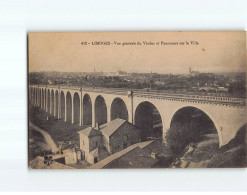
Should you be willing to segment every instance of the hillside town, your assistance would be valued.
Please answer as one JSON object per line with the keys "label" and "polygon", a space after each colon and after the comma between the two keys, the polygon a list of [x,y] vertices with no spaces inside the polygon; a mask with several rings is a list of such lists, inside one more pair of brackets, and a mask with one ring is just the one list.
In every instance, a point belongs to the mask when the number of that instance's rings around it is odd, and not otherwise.
{"label": "hillside town", "polygon": [[204,93],[211,93],[217,95],[240,97],[245,97],[246,95],[245,87],[246,79],[244,72],[230,73],[202,73],[197,70],[194,70],[190,67],[187,74],[160,74],[152,72],[148,73],[130,73],[120,70],[116,72],[102,72],[104,71],[97,72],[94,68],[94,72],[34,72],[30,73],[30,84],[51,85],[60,85],[75,86],[94,87],[117,88],[153,90],[162,90],[173,93],[177,92],[197,94]]}

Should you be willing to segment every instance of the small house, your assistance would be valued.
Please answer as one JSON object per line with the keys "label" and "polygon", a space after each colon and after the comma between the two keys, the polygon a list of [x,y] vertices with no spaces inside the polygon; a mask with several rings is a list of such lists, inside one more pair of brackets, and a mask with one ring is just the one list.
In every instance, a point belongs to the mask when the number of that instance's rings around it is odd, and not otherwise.
{"label": "small house", "polygon": [[140,142],[140,137],[141,131],[134,125],[130,123],[125,120],[118,118],[114,120],[101,126],[100,129],[103,135],[104,143],[105,146],[110,154],[113,154],[126,148],[129,146],[134,144]]}
{"label": "small house", "polygon": [[140,142],[140,137],[141,131],[134,125],[122,119],[118,118],[108,123],[104,124],[99,127],[93,128],[94,127],[89,127],[85,129],[78,132],[80,136],[80,148],[84,154],[84,158],[90,163],[93,164],[109,156],[110,155],[122,150],[136,143]]}

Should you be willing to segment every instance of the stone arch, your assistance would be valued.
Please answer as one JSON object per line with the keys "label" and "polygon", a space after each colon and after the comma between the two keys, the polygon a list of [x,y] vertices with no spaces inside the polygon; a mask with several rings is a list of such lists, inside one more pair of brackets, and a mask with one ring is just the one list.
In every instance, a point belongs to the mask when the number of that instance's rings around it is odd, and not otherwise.
{"label": "stone arch", "polygon": [[38,94],[39,92],[38,99],[38,103],[40,108],[41,108],[41,104],[42,100],[41,95],[41,90],[42,89],[38,88]]}
{"label": "stone arch", "polygon": [[37,102],[37,100],[36,97],[37,99],[36,89],[35,87],[34,90],[34,104],[38,103]]}
{"label": "stone arch", "polygon": [[61,110],[61,114],[60,118],[63,120],[65,120],[65,95],[64,91],[61,91],[60,96],[61,104],[60,102]]}
{"label": "stone arch", "polygon": [[68,91],[66,94],[66,121],[67,121],[72,123],[72,97],[70,92]]}
{"label": "stone arch", "polygon": [[35,100],[37,106],[38,104],[38,90],[39,89],[35,88]]}
{"label": "stone arch", "polygon": [[80,116],[81,118],[80,113],[80,97],[78,93],[76,92],[75,91],[73,98],[73,104],[74,118],[74,122],[75,124],[79,124],[80,122]]}
{"label": "stone arch", "polygon": [[49,89],[48,88],[47,97],[47,109],[48,107],[47,112],[50,113],[51,111],[51,103],[50,98],[51,100],[51,94]]}
{"label": "stone arch", "polygon": [[48,90],[44,89],[44,106],[45,112],[47,109],[47,91]]}
{"label": "stone arch", "polygon": [[52,88],[51,93],[51,114],[54,115],[54,102],[55,98],[54,94],[54,90]]}
{"label": "stone arch", "polygon": [[198,142],[202,137],[207,135],[211,139],[215,139],[218,147],[221,143],[221,133],[219,128],[214,118],[206,112],[199,108],[192,106],[185,106],[176,110],[172,115],[170,122],[170,129],[166,133],[166,138],[167,144],[171,146],[175,152],[179,153],[185,146],[192,142]]}
{"label": "stone arch", "polygon": [[36,93],[36,104],[38,107],[38,88],[35,89]]}
{"label": "stone arch", "polygon": [[117,118],[120,118],[128,121],[128,112],[127,107],[125,103],[122,99],[117,97],[117,98],[114,99],[111,104],[111,120],[113,120]]}
{"label": "stone arch", "polygon": [[[246,143],[247,135],[247,123],[244,123],[237,131],[237,132],[235,136],[229,143],[231,144],[231,142],[236,142],[238,143],[234,144],[234,146],[244,144]],[[247,152],[247,147],[246,150]]]}
{"label": "stone arch", "polygon": [[39,91],[40,91],[39,99],[40,103],[40,108],[42,108],[42,88],[41,87]]}
{"label": "stone arch", "polygon": [[36,99],[35,92],[35,88],[33,88],[33,102],[35,105],[35,97]]}
{"label": "stone arch", "polygon": [[35,88],[35,105],[37,105],[37,88]]}
{"label": "stone arch", "polygon": [[83,97],[83,120],[82,118],[83,122],[83,125],[92,125],[92,102],[90,96],[87,94],[86,93]]}
{"label": "stone arch", "polygon": [[39,105],[39,90],[40,89],[36,88],[36,103],[38,107]]}
{"label": "stone arch", "polygon": [[107,108],[105,100],[101,95],[98,95],[95,100],[95,123],[98,123],[100,125],[107,123]]}
{"label": "stone arch", "polygon": [[31,98],[31,102],[33,105],[33,88],[31,88],[31,96],[30,94]]}
{"label": "stone arch", "polygon": [[36,89],[36,101],[37,107],[39,104],[39,91],[37,87]]}
{"label": "stone arch", "polygon": [[44,89],[42,87],[42,95],[41,99],[42,99],[41,103],[41,107],[44,108],[45,106],[44,100],[45,98],[44,93]]}
{"label": "stone arch", "polygon": [[59,93],[57,89],[55,92],[55,111],[54,115],[57,116],[58,116],[59,108],[59,101],[58,103],[59,99]]}
{"label": "stone arch", "polygon": [[148,101],[144,101],[144,102],[139,103],[135,110],[134,120],[134,124],[141,129],[142,133],[141,134],[141,140],[144,141],[150,139],[162,138],[163,132],[163,123],[162,116],[158,109],[155,105]]}

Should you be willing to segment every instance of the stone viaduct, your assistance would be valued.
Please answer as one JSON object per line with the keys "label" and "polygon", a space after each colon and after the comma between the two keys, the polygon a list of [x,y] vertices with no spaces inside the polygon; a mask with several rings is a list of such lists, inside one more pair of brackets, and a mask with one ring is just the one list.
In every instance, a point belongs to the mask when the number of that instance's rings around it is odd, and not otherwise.
{"label": "stone viaduct", "polygon": [[118,117],[128,120],[131,123],[135,124],[136,122],[135,118],[137,114],[137,110],[143,105],[147,103],[152,105],[156,108],[160,115],[163,128],[162,134],[164,143],[166,133],[169,129],[174,116],[180,110],[191,107],[199,109],[209,117],[214,124],[218,134],[219,142],[220,147],[226,144],[232,139],[233,139],[240,128],[246,124],[246,99],[237,98],[223,97],[218,96],[170,94],[166,93],[150,92],[138,90],[130,91],[126,89],[92,88],[84,88],[68,86],[42,85],[31,85],[29,88],[29,99],[30,103],[41,108],[58,119],[73,123],[77,123],[79,125],[91,125],[95,127],[96,123],[103,124],[112,120]]}

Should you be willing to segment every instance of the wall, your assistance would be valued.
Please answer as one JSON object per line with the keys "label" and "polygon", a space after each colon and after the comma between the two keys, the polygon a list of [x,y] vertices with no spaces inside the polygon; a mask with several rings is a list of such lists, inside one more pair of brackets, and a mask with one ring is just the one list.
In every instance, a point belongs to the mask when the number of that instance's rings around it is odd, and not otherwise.
{"label": "wall", "polygon": [[[84,151],[85,158],[88,156],[89,152],[89,141],[88,137],[82,134],[82,133],[78,134],[80,135],[80,148],[83,152]],[[84,145],[83,143],[84,140]]]}
{"label": "wall", "polygon": [[110,136],[110,144],[111,152],[109,153],[113,154],[124,149],[123,146],[123,136],[126,135],[128,136],[127,145],[127,147],[134,144],[139,142],[140,140],[140,130],[138,129],[134,126],[130,124],[126,123],[124,123],[119,129]]}
{"label": "wall", "polygon": [[[89,138],[89,152],[90,152],[98,147],[103,146],[102,139],[102,135],[98,135],[90,137]],[[97,142],[97,146],[96,144]]]}
{"label": "wall", "polygon": [[[85,159],[88,159],[89,155],[90,157],[89,153],[98,147],[103,146],[102,139],[102,135],[98,135],[90,137],[88,137],[84,135],[81,132],[80,134],[80,149],[84,151],[85,153]],[[98,145],[96,147],[96,141]],[[84,141],[84,146],[83,143],[83,139]]]}

